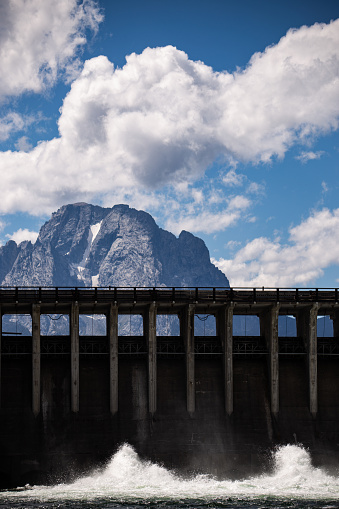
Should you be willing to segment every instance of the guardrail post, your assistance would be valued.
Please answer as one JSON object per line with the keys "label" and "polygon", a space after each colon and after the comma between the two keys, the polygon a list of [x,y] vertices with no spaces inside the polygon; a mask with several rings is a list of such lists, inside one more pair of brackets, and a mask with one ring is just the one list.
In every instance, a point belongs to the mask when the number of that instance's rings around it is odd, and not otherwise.
{"label": "guardrail post", "polygon": [[152,414],[156,412],[157,394],[157,353],[156,330],[156,307],[155,303],[151,303],[148,307],[144,315],[144,328],[148,350],[148,389],[149,411]]}
{"label": "guardrail post", "polygon": [[79,305],[77,301],[73,301],[71,307],[70,326],[71,344],[71,409],[74,413],[79,411]]}
{"label": "guardrail post", "polygon": [[227,414],[230,415],[233,413],[233,311],[234,307],[232,304],[224,306],[217,316],[218,333],[220,337],[223,349],[224,384],[225,398],[225,409]]}
{"label": "guardrail post", "polygon": [[195,412],[195,369],[194,346],[194,315],[195,305],[189,304],[184,309],[180,317],[180,322],[181,336],[184,340],[186,355],[186,383],[187,405],[187,411],[191,413]]}
{"label": "guardrail post", "polygon": [[32,407],[33,413],[36,417],[40,412],[41,383],[41,364],[40,351],[40,306],[34,303],[32,306]]}
{"label": "guardrail post", "polygon": [[107,327],[109,339],[109,348],[110,370],[110,411],[112,415],[116,414],[118,410],[118,306],[111,303],[109,310]]}

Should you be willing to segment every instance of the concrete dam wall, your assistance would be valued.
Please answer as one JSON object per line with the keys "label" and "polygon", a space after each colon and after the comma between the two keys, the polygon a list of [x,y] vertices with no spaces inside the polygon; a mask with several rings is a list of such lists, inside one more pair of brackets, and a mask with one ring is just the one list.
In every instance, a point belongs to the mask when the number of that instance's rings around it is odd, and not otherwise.
{"label": "concrete dam wall", "polygon": [[[232,478],[238,478],[263,471],[268,465],[269,452],[275,445],[298,442],[310,449],[314,464],[336,469],[339,465],[339,363],[338,304],[336,291],[274,291],[215,289],[1,289],[0,294],[1,315],[30,313],[32,320],[32,337],[7,336],[3,330],[1,349],[0,482],[2,487],[61,481],[105,463],[122,443],[129,442],[142,457],[185,471],[207,472]],[[70,314],[70,335],[49,337],[40,335],[40,315],[50,313]],[[106,315],[108,333],[104,336],[79,336],[79,316],[86,313]],[[234,315],[257,315],[260,323],[260,336],[233,336]],[[143,315],[143,336],[118,336],[118,319],[123,314]],[[179,315],[180,336],[157,336],[156,317],[162,315]],[[197,313],[215,316],[216,336],[198,336],[194,334],[194,317]],[[283,315],[296,317],[296,337],[278,336],[278,319]],[[316,322],[318,315],[328,315],[333,322],[333,338],[318,337]]]}

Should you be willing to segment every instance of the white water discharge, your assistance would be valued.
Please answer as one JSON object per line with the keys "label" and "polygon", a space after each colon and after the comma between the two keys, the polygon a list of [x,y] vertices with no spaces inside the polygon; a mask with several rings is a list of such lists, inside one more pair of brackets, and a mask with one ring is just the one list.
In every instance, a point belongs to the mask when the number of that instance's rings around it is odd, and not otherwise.
{"label": "white water discharge", "polygon": [[86,502],[102,499],[128,502],[164,500],[179,501],[193,499],[206,501],[210,500],[243,499],[265,499],[269,498],[282,499],[316,500],[339,500],[339,478],[326,474],[323,470],[312,467],[309,453],[302,446],[290,445],[279,448],[274,455],[274,469],[272,474],[255,477],[240,481],[218,480],[208,475],[199,475],[185,479],[156,464],[141,460],[131,446],[123,445],[103,470],[95,472],[70,484],[60,484],[53,487],[38,486],[26,491],[6,493],[7,499],[24,498],[44,501],[59,500],[74,500]]}

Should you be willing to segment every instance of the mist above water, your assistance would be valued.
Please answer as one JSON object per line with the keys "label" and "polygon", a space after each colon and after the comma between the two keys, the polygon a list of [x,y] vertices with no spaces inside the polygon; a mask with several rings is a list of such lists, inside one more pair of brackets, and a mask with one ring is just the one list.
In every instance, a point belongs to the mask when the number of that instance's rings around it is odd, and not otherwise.
{"label": "mist above water", "polygon": [[180,501],[193,499],[202,501],[236,499],[264,499],[271,498],[284,499],[327,500],[339,498],[339,478],[329,475],[322,470],[312,466],[309,453],[299,445],[289,445],[278,448],[273,456],[273,473],[238,481],[218,480],[208,475],[198,475],[187,478],[183,478],[156,464],[141,460],[133,448],[125,443],[111,459],[105,468],[81,478],[70,484],[61,484],[51,487],[37,486],[25,491],[8,492],[0,494],[0,503],[2,495],[13,499],[18,498],[33,499],[43,501],[57,500],[92,501],[96,499],[106,499],[125,502],[150,501]]}

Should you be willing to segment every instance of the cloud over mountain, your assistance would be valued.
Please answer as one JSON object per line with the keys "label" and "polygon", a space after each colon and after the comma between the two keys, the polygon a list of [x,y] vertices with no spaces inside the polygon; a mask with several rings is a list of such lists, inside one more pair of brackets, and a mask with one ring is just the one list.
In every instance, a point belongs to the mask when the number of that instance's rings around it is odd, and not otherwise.
{"label": "cloud over mountain", "polygon": [[[274,46],[269,47],[262,53],[254,54],[247,67],[234,73],[218,72],[201,62],[194,62],[183,52],[171,46],[145,49],[141,55],[128,55],[126,66],[116,70],[106,57],[100,56],[87,61],[80,75],[74,82],[64,101],[59,121],[60,137],[39,144],[29,152],[8,152],[0,154],[0,169],[4,174],[2,185],[6,192],[0,207],[1,212],[24,210],[33,213],[49,212],[58,204],[76,199],[91,200],[124,200],[125,195],[134,191],[147,192],[178,182],[195,181],[218,158],[256,163],[269,161],[275,157],[282,157],[293,144],[306,142],[323,132],[338,128],[339,106],[339,19],[329,24],[319,24],[290,31]],[[31,89],[42,84],[38,77],[37,85],[32,84]]]}

